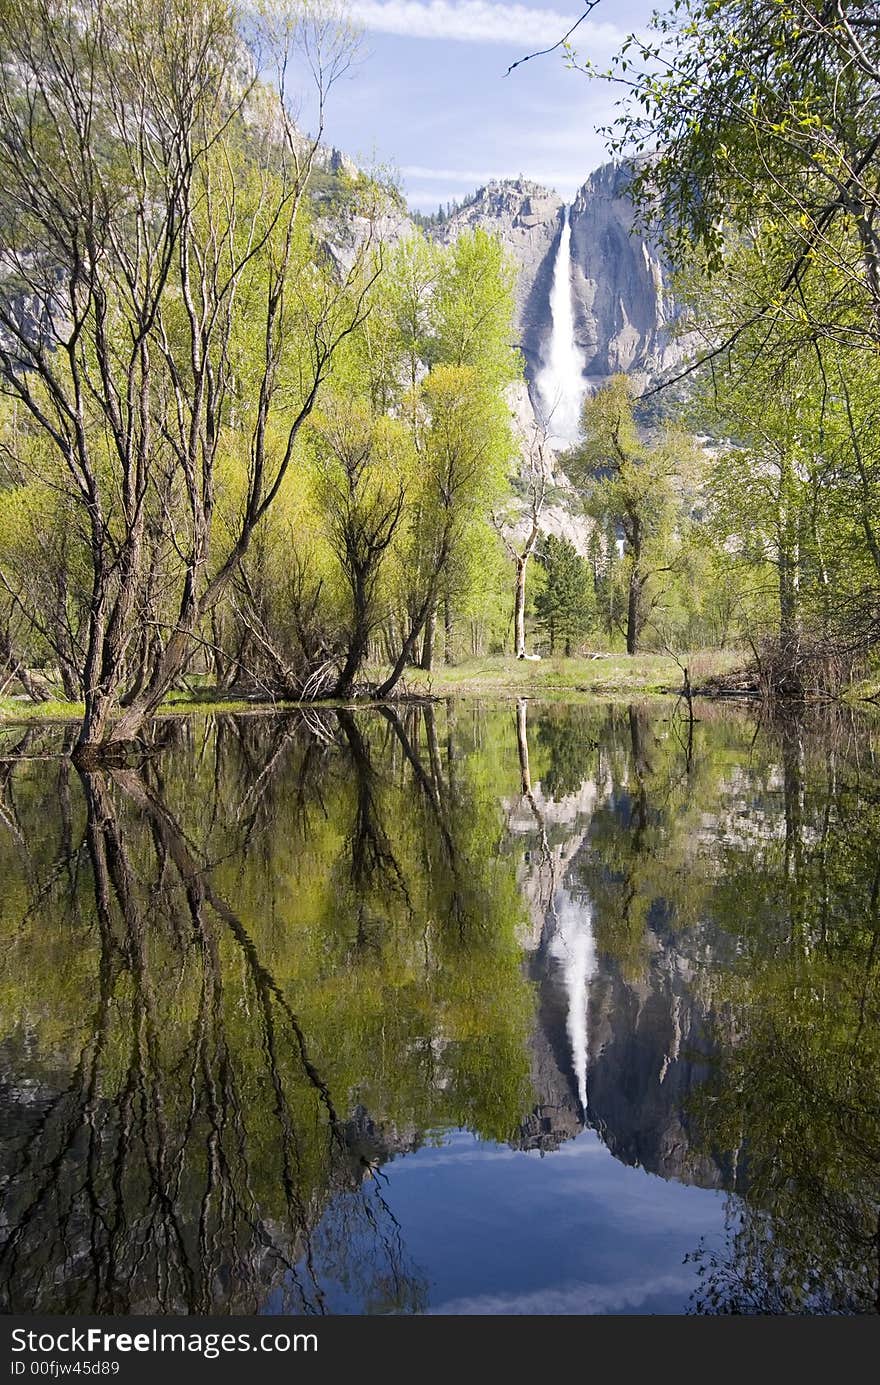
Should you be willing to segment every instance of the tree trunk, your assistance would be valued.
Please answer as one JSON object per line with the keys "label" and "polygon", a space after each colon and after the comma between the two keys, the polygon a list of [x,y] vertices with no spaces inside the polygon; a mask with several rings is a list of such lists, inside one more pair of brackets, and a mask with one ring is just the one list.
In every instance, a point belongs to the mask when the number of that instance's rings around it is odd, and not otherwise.
{"label": "tree trunk", "polygon": [[84,695],[85,712],[79,735],[72,756],[74,763],[80,768],[87,768],[93,764],[97,764],[101,757],[101,749],[105,739],[111,705],[111,700],[101,689],[87,688]]}
{"label": "tree trunk", "polygon": [[[107,668],[108,640],[107,596],[106,585],[98,562],[96,566],[89,622],[89,635],[83,679],[84,716],[73,752],[74,762],[81,766],[91,762],[100,752],[100,747],[105,738],[116,685],[108,687]],[[93,539],[93,553],[97,546]]]}
{"label": "tree trunk", "polygon": [[528,561],[528,555],[520,556],[515,559],[516,569],[515,602],[514,617],[514,650],[516,658],[525,658],[525,625],[524,620],[526,585],[526,569]]}
{"label": "tree trunk", "polygon": [[217,609],[213,608],[210,613],[211,648],[210,653],[211,668],[218,689],[224,687],[226,677],[228,669],[223,648],[222,632]]}
{"label": "tree trunk", "polygon": [[798,619],[798,579],[796,559],[792,555],[791,551],[786,549],[780,553],[779,574],[780,631],[783,647],[790,648],[793,644],[797,635]]}
{"label": "tree trunk", "polygon": [[521,780],[522,793],[527,796],[532,793],[531,784],[527,730],[527,701],[524,697],[517,700],[516,713],[517,743]]}
{"label": "tree trunk", "polygon": [[642,580],[637,567],[634,564],[629,581],[627,619],[626,639],[627,655],[633,655],[637,652],[639,638],[641,595]]}
{"label": "tree trunk", "polygon": [[192,630],[178,627],[172,634],[163,652],[160,656],[148,686],[126,710],[116,725],[112,742],[123,743],[133,740],[164,698],[187,661]]}
{"label": "tree trunk", "polygon": [[793,650],[797,643],[799,621],[800,531],[801,516],[798,500],[798,485],[792,460],[786,455],[782,460],[777,516],[780,630],[781,643],[784,649]]}
{"label": "tree trunk", "polygon": [[432,608],[425,625],[420,663],[421,670],[431,672],[433,665],[434,650],[437,619],[437,608],[435,604]]}
{"label": "tree trunk", "polygon": [[59,671],[64,692],[67,700],[75,702],[79,700],[81,695],[81,689],[78,672],[74,664],[62,657],[59,661]]}
{"label": "tree trunk", "polygon": [[376,691],[376,696],[380,699],[389,695],[397,684],[407,664],[411,659],[435,599],[432,591],[412,621],[409,632],[405,639],[391,673]]}
{"label": "tree trunk", "polygon": [[370,631],[369,606],[366,586],[362,580],[355,580],[353,598],[354,605],[353,626],[345,661],[332,693],[333,697],[342,698],[350,695],[355,679],[367,653]]}
{"label": "tree trunk", "polygon": [[451,604],[448,595],[444,600],[444,663],[451,666],[454,662],[453,653],[453,622]]}
{"label": "tree trunk", "polygon": [[129,687],[120,699],[120,706],[126,708],[132,705],[145,685],[148,674],[151,649],[148,627],[142,630],[140,637],[136,665],[133,678]]}
{"label": "tree trunk", "polygon": [[627,535],[632,563],[628,587],[626,642],[627,654],[632,656],[637,652],[641,625],[641,599],[645,578],[641,570],[641,561],[643,541],[641,521],[637,512],[629,511],[629,519],[630,527]]}
{"label": "tree trunk", "polygon": [[411,617],[410,628],[391,673],[376,691],[376,696],[381,699],[388,696],[397,684],[407,664],[413,657],[418,640],[431,613],[436,612],[437,596],[441,575],[445,569],[450,550],[452,535],[450,522],[447,518],[447,525],[437,550],[434,570],[422,603],[415,615]]}

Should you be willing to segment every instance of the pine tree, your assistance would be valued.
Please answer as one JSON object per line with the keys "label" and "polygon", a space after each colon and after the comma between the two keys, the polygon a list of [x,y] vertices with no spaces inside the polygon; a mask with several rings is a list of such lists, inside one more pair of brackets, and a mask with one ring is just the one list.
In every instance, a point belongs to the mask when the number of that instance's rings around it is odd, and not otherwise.
{"label": "pine tree", "polygon": [[568,540],[549,534],[538,557],[546,573],[546,586],[535,597],[535,607],[539,623],[548,634],[551,654],[555,652],[557,643],[562,643],[566,656],[570,656],[574,646],[585,638],[591,627],[595,611],[595,600],[590,566]]}

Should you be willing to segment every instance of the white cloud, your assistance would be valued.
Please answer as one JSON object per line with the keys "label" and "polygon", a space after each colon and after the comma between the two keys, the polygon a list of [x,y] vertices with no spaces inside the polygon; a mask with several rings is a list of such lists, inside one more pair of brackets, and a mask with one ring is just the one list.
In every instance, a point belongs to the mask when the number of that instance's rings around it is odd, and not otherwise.
{"label": "white cloud", "polygon": [[573,177],[572,170],[549,172],[543,169],[540,177],[528,171],[527,167],[486,170],[434,168],[417,165],[405,165],[399,170],[402,176],[417,183],[441,182],[461,188],[476,189],[494,180],[530,178],[552,188],[559,182],[570,183]]}
{"label": "white cloud", "polygon": [[[520,3],[499,3],[495,0],[350,0],[348,8],[352,20],[370,30],[411,38],[455,40],[469,42],[548,46],[559,40],[575,23],[578,13],[564,13],[550,9],[535,9]],[[611,24],[585,21],[577,31],[579,40],[615,44],[623,37],[622,31]]]}
{"label": "white cloud", "polygon": [[453,1315],[597,1315],[641,1308],[654,1295],[669,1293],[683,1296],[696,1282],[690,1276],[666,1274],[638,1283],[602,1285],[583,1283],[552,1286],[520,1294],[489,1294],[449,1301],[428,1310],[431,1314]]}

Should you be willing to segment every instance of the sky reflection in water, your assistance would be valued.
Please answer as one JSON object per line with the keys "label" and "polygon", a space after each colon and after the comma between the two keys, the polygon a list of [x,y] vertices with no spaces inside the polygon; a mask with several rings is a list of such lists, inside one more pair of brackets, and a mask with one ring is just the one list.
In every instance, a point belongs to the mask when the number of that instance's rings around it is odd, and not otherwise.
{"label": "sky reflection in water", "polygon": [[878,923],[880,804],[873,730],[853,720],[757,727],[745,715],[706,706],[692,728],[667,706],[452,706],[182,721],[157,726],[163,742],[141,767],[78,777],[62,756],[63,733],[46,727],[3,730],[3,972],[0,1042],[0,1282],[6,1311],[586,1313],[874,1311],[878,1292]]}

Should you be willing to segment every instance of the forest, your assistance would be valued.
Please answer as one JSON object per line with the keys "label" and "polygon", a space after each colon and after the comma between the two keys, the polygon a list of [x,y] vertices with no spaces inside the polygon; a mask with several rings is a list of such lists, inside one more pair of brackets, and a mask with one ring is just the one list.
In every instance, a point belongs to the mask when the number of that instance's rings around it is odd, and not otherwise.
{"label": "forest", "polygon": [[[696,649],[730,650],[739,679],[767,698],[837,697],[856,684],[871,697],[880,624],[880,251],[877,104],[880,97],[880,31],[874,7],[800,0],[688,0],[655,19],[651,37],[629,40],[604,72],[568,42],[567,60],[586,80],[616,83],[623,99],[607,140],[615,158],[632,161],[634,199],[673,267],[686,365],[640,392],[618,375],[586,398],[581,442],[555,457],[540,429],[522,429],[509,403],[525,366],[513,343],[514,269],[496,239],[479,229],[444,244],[428,216],[403,237],[390,232],[402,196],[388,178],[326,170],[321,161],[325,104],[351,61],[357,36],[334,5],[160,0],[147,17],[131,0],[8,0],[0,23],[0,698],[76,711],[80,762],[126,748],[171,695],[304,701],[399,697],[413,672],[495,655],[667,652],[685,668]],[[544,533],[541,512],[562,494],[578,519],[580,545]],[[308,98],[315,132],[305,135],[299,113]]]}

